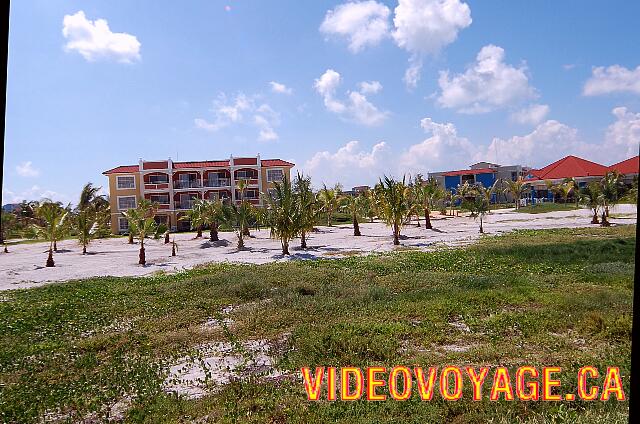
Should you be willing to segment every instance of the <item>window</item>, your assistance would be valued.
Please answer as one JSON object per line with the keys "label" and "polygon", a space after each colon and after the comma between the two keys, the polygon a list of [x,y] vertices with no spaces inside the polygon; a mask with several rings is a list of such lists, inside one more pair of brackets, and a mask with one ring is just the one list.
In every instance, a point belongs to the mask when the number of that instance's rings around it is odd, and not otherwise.
{"label": "window", "polygon": [[168,183],[168,175],[164,174],[157,174],[153,175],[150,175],[148,178],[149,184],[159,184]]}
{"label": "window", "polygon": [[167,205],[165,204],[169,204],[169,195],[167,194],[153,194],[149,196],[149,200],[152,202]]}
{"label": "window", "polygon": [[284,174],[282,169],[268,169],[267,172],[267,181],[270,182],[280,182],[284,179]]}
{"label": "window", "polygon": [[118,197],[118,209],[121,210],[131,209],[136,207],[136,200],[135,196],[125,196],[121,197]]}
{"label": "window", "polygon": [[253,179],[257,178],[255,171],[251,170],[240,170],[236,172],[236,178],[239,179]]}
{"label": "window", "polygon": [[120,217],[119,220],[119,231],[122,232],[128,232],[129,228],[129,224],[127,219],[122,217]]}
{"label": "window", "polygon": [[135,189],[135,177],[133,176],[118,176],[116,177],[117,183],[117,188],[120,189]]}

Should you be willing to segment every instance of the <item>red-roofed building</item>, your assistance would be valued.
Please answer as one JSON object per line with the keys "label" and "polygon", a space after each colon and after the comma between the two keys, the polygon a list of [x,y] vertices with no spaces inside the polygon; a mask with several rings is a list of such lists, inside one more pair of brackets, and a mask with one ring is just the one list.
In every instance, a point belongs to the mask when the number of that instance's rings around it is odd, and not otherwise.
{"label": "red-roofed building", "polygon": [[627,184],[631,184],[634,178],[638,178],[637,177],[639,173],[640,163],[640,156],[636,156],[612,165],[608,169],[611,171],[616,171],[623,175],[623,181]]}
{"label": "red-roofed building", "polygon": [[[229,199],[233,202],[239,202],[241,196],[257,206],[262,206],[261,193],[267,193],[276,181],[281,181],[286,176],[290,179],[290,171],[294,164],[280,159],[261,159],[259,155],[255,157],[231,158],[223,160],[205,161],[174,162],[170,159],[162,161],[145,161],[141,159],[137,165],[118,166],[103,173],[109,178],[110,198],[112,215],[111,226],[113,234],[128,232],[128,224],[122,215],[123,211],[135,207],[140,199],[150,200],[158,204],[158,211],[155,218],[157,222],[163,222],[173,230],[189,230],[189,222],[178,219],[188,210],[192,209],[193,199]],[[241,194],[237,188],[237,183],[242,180],[247,182],[245,191]]]}

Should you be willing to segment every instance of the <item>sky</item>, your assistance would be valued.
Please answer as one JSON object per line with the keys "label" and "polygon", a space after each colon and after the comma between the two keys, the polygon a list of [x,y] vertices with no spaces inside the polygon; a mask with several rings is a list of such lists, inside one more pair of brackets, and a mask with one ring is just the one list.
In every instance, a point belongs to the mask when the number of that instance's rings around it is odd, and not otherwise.
{"label": "sky", "polygon": [[608,165],[638,154],[640,132],[640,2],[415,0],[345,2],[284,0],[122,1],[23,0],[11,3],[3,195],[3,203],[47,197],[74,203],[84,183],[107,186],[102,172],[119,165],[137,164],[138,159],[206,160],[248,155],[294,161],[297,170],[310,175],[315,186],[340,182],[345,187],[374,183],[384,174],[395,176],[465,168],[478,160],[541,167],[570,153]]}

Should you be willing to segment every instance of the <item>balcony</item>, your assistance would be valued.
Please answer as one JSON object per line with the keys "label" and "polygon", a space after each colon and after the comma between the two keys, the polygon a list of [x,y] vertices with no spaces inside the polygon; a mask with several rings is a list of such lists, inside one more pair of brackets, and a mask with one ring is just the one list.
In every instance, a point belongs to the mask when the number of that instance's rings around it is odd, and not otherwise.
{"label": "balcony", "polygon": [[204,185],[206,187],[228,187],[232,184],[229,178],[218,178],[216,179],[211,179],[205,180]]}
{"label": "balcony", "polygon": [[194,201],[193,199],[191,200],[183,200],[177,203],[177,209],[192,209]]}
{"label": "balcony", "polygon": [[187,180],[189,181],[181,180],[177,180],[179,181],[175,181],[174,186],[177,189],[181,189],[198,188],[202,187],[201,181],[197,180]]}

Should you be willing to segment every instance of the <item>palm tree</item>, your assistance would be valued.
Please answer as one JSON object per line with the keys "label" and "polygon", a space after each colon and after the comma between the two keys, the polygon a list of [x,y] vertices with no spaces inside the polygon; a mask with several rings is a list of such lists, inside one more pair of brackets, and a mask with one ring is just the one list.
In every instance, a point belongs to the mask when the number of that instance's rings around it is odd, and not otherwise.
{"label": "palm tree", "polygon": [[322,204],[322,210],[326,213],[327,217],[327,225],[332,227],[332,218],[333,214],[339,206],[341,189],[338,184],[332,189],[327,188],[325,183],[319,193],[318,198]]}
{"label": "palm tree", "polygon": [[[609,215],[609,211],[610,207],[613,207],[618,203],[620,195],[624,189],[624,187],[620,175],[616,170],[611,172],[607,172],[600,182],[603,199],[604,212],[603,213],[608,219]],[[602,225],[608,225],[608,221],[603,221]]]}
{"label": "palm tree", "polygon": [[158,225],[154,218],[155,213],[157,209],[157,205],[145,199],[139,201],[138,206],[133,209],[129,209],[124,212],[125,217],[128,221],[130,234],[134,235],[140,241],[139,258],[139,265],[146,265],[146,259],[144,243],[146,237],[153,235],[156,239],[167,230],[166,226],[163,224]]}
{"label": "palm tree", "polygon": [[245,228],[249,228],[250,220],[253,215],[253,208],[251,204],[245,201],[241,201],[240,204],[231,203],[223,206],[221,217],[223,222],[235,230],[238,238],[238,249],[244,249],[244,244]]}
{"label": "palm tree", "polygon": [[[239,195],[239,199],[240,203],[241,203],[245,202],[244,195],[246,191],[248,184],[247,180],[242,179],[237,182],[237,184]],[[245,236],[249,236],[250,234],[249,225],[247,225],[243,230],[243,235]]]}
{"label": "palm tree", "polygon": [[67,218],[70,212],[62,207],[60,203],[49,200],[45,200],[36,208],[36,215],[41,221],[43,225],[37,227],[38,235],[50,243],[46,265],[46,267],[54,267],[55,263],[53,257],[53,252],[57,251],[56,246],[56,241],[62,237],[67,232]]}
{"label": "palm tree", "polygon": [[514,181],[507,181],[507,187],[505,190],[505,194],[507,193],[511,194],[514,199],[515,205],[515,210],[519,209],[519,202],[523,194],[526,190],[528,186],[528,183],[524,181],[523,177],[518,177],[518,179]]}
{"label": "palm tree", "polygon": [[410,208],[405,195],[406,188],[405,179],[401,181],[397,181],[384,175],[384,180],[381,179],[377,187],[380,197],[380,212],[387,225],[391,226],[393,230],[393,241],[394,245],[400,245],[399,241],[401,228],[407,216],[410,212]]}
{"label": "palm tree", "polygon": [[462,202],[462,207],[470,211],[475,220],[478,216],[480,219],[480,227],[479,232],[484,234],[483,225],[483,218],[485,214],[489,212],[489,202],[487,199],[491,196],[486,193],[490,190],[479,185],[474,191],[471,198],[469,196]]}
{"label": "palm tree", "polygon": [[199,208],[203,224],[209,227],[210,237],[210,241],[218,241],[219,239],[218,232],[219,224],[222,218],[222,209],[223,205],[221,200],[212,201],[202,200],[202,204]]}
{"label": "palm tree", "polygon": [[363,209],[363,202],[364,196],[352,195],[354,196],[344,196],[343,201],[342,209],[347,212],[351,216],[353,225],[354,236],[361,236],[358,220],[362,213]]}
{"label": "palm tree", "polygon": [[204,204],[202,199],[197,198],[192,202],[191,207],[179,220],[189,221],[192,230],[197,230],[196,238],[202,238],[202,230],[205,223],[203,219],[202,208]]}
{"label": "palm tree", "polygon": [[270,227],[272,237],[277,238],[281,241],[283,255],[289,255],[289,243],[300,231],[299,218],[301,210],[291,183],[286,175],[281,182],[274,182],[273,190],[270,196],[267,197],[267,221]]}
{"label": "palm tree", "polygon": [[599,224],[598,212],[603,200],[602,194],[600,186],[597,182],[593,181],[581,190],[580,199],[585,205],[591,209],[593,213],[592,224]]}
{"label": "palm tree", "polygon": [[563,182],[562,184],[558,185],[558,190],[563,198],[563,202],[566,204],[570,195],[573,193],[574,187],[573,183],[571,182]]}
{"label": "palm tree", "polygon": [[566,178],[563,182],[571,186],[572,190],[571,189],[571,194],[573,195],[575,203],[576,210],[579,206],[579,195],[580,187],[578,183],[575,179],[576,178],[570,177],[572,178]]}
{"label": "palm tree", "polygon": [[299,212],[298,217],[299,221],[301,244],[301,248],[305,249],[307,248],[306,237],[307,233],[313,230],[313,228],[317,214],[317,206],[316,197],[311,188],[311,180],[309,177],[305,177],[298,172],[294,186],[294,190],[297,199]]}
{"label": "palm tree", "polygon": [[377,201],[376,197],[375,190],[366,190],[362,196],[362,214],[368,218],[369,218],[369,222],[373,223],[376,215],[377,205]]}
{"label": "palm tree", "polygon": [[83,248],[82,255],[86,254],[88,244],[97,236],[99,229],[99,225],[98,218],[104,204],[100,201],[105,198],[97,194],[101,188],[93,186],[92,183],[86,183],[81,192],[79,201],[76,207],[73,223],[77,233],[78,241]]}
{"label": "palm tree", "polygon": [[416,178],[416,184],[415,188],[418,202],[420,203],[424,211],[425,221],[425,229],[432,229],[432,224],[430,218],[430,213],[433,209],[437,201],[442,199],[445,197],[445,193],[434,178],[430,178],[426,181],[422,181],[422,176],[418,175]]}

